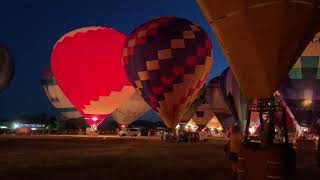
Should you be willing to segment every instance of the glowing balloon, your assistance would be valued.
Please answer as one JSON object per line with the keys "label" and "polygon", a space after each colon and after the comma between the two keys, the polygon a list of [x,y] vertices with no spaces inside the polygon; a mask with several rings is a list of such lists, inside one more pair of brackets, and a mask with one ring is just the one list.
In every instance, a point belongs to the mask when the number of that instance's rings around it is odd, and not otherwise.
{"label": "glowing balloon", "polygon": [[134,93],[134,89],[128,80],[121,64],[121,49],[126,36],[112,29],[98,26],[94,26],[77,29],[67,33],[57,41],[52,51],[51,58],[51,66],[53,74],[64,93],[75,107],[84,117],[88,123],[94,129],[101,123],[104,118],[123,103]]}
{"label": "glowing balloon", "polygon": [[222,131],[223,129],[223,128],[218,118],[216,117],[218,116],[215,116],[208,122],[207,127],[207,128],[214,129],[218,129],[216,130]]}
{"label": "glowing balloon", "polygon": [[9,55],[8,49],[6,47],[0,46],[0,93],[6,88],[7,88],[9,84],[12,79],[14,72],[14,64],[12,60]]}
{"label": "glowing balloon", "polygon": [[140,117],[150,109],[149,105],[143,99],[137,92],[132,95],[131,95],[129,99],[119,107],[112,112],[112,116],[116,122],[122,125],[128,125],[139,118]]}
{"label": "glowing balloon", "polygon": [[283,83],[279,91],[282,96],[287,104],[290,108],[295,118],[301,126],[310,126],[318,120],[320,114],[319,110],[320,106],[320,42],[319,40],[320,36],[319,32],[315,37],[313,41],[311,41],[299,59],[289,73],[288,80]]}
{"label": "glowing balloon", "polygon": [[192,119],[195,121],[198,126],[206,126],[210,120],[212,120],[215,116],[215,115],[210,107],[210,105],[208,104],[202,104],[197,110],[195,114]]}
{"label": "glowing balloon", "polygon": [[153,109],[158,112],[168,127],[173,128],[179,123],[184,113],[189,107],[195,98],[198,92],[204,84],[212,64],[212,46],[210,40],[205,32],[198,26],[187,20],[175,17],[161,17],[150,21],[140,26],[127,36],[123,50],[123,63],[127,74],[132,84],[150,106]]}
{"label": "glowing balloon", "polygon": [[44,71],[41,78],[41,84],[49,100],[54,107],[67,119],[73,119],[82,118],[81,114],[77,111],[68,99],[64,94],[58,85],[51,71],[50,66],[47,66]]}
{"label": "glowing balloon", "polygon": [[224,113],[231,113],[228,106],[227,105],[221,89],[221,83],[222,77],[220,76],[218,77],[216,77],[210,80],[207,86],[207,96],[208,102],[210,105],[213,111],[213,112]]}
{"label": "glowing balloon", "polygon": [[255,0],[250,1],[246,0],[196,0],[204,15],[210,24],[221,46],[231,68],[244,94],[251,98],[267,98],[272,97],[275,92],[280,86],[281,81],[285,79],[289,71],[314,35],[316,27],[319,23],[320,16],[319,1],[315,0],[295,1]]}

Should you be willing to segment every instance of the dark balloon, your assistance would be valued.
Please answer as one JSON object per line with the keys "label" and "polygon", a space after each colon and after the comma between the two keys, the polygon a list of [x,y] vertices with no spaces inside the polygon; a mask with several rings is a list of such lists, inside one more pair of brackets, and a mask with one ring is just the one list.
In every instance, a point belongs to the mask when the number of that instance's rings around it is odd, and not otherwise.
{"label": "dark balloon", "polygon": [[314,41],[311,41],[305,51],[291,70],[289,74],[288,80],[284,82],[279,90],[280,93],[291,110],[295,118],[301,126],[310,126],[318,120],[320,114],[319,109],[320,111],[320,41],[319,43],[320,32],[315,36]]}
{"label": "dark balloon", "polygon": [[8,87],[9,84],[13,77],[14,73],[14,63],[10,56],[7,48],[2,46],[0,46],[0,92],[1,94],[3,90]]}
{"label": "dark balloon", "polygon": [[126,40],[123,47],[123,64],[129,79],[132,84],[150,106],[153,109],[160,115],[168,127],[173,128],[181,121],[183,115],[192,103],[205,82],[212,65],[212,47],[211,42],[206,33],[197,25],[187,20],[175,17],[161,17],[152,20],[140,26],[127,36]]}

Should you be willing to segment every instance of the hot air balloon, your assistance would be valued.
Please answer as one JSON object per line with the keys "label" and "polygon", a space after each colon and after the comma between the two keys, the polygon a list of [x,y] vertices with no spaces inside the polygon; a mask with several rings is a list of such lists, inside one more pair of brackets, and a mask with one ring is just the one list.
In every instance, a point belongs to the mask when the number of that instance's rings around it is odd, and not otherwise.
{"label": "hot air balloon", "polygon": [[81,114],[77,111],[68,99],[61,90],[52,74],[50,66],[46,66],[43,72],[41,79],[41,84],[49,100],[54,107],[62,114],[64,118],[69,119],[73,119],[82,118]]}
{"label": "hot air balloon", "polygon": [[218,131],[222,131],[223,129],[223,128],[218,118],[216,117],[218,116],[214,116],[208,123],[206,126],[208,127],[206,128],[213,129],[217,129]]}
{"label": "hot air balloon", "polygon": [[281,81],[285,79],[289,71],[314,35],[320,18],[319,0],[293,1],[255,0],[250,1],[244,0],[227,0],[223,1],[217,0],[197,0],[197,2],[215,34],[221,46],[229,64],[244,94],[250,98],[270,98],[280,86]]}
{"label": "hot air balloon", "polygon": [[234,124],[236,123],[232,114],[226,113],[215,113],[216,116],[219,121],[220,122],[223,129],[223,130],[227,131],[231,129]]}
{"label": "hot air balloon", "polygon": [[221,76],[213,78],[209,81],[209,82],[207,86],[207,96],[208,102],[210,105],[213,111],[213,112],[222,113],[231,113],[228,106],[227,105],[221,89],[221,82],[220,82],[222,78]]}
{"label": "hot air balloon", "polygon": [[119,107],[113,111],[111,115],[118,124],[127,126],[128,125],[139,118],[140,117],[150,109],[149,105],[145,102],[143,98],[136,92],[134,94],[130,96],[128,100]]}
{"label": "hot air balloon", "polygon": [[188,122],[193,116],[199,107],[201,105],[207,101],[206,94],[206,88],[204,85],[198,93],[195,99],[188,109],[186,111],[183,116],[181,121],[182,123],[184,122]]}
{"label": "hot air balloon", "polygon": [[306,127],[311,127],[313,123],[317,121],[320,115],[320,56],[320,40],[319,42],[320,33],[317,33],[313,41],[311,41],[299,59],[289,73],[288,80],[283,83],[279,91],[282,96],[284,100],[290,108],[295,118],[300,125]]}
{"label": "hot air balloon", "polygon": [[228,69],[224,70],[221,76],[220,83],[221,90],[224,97],[225,101],[233,115],[234,118],[237,123],[242,129],[245,127],[244,125],[246,121],[247,115],[247,105],[248,99],[243,94],[230,68],[226,68]]}
{"label": "hot air balloon", "polygon": [[93,26],[77,29],[67,33],[58,40],[53,48],[51,55],[51,66],[53,74],[62,90],[66,96],[78,111],[81,113],[93,130],[102,122],[105,117],[126,101],[134,93],[134,89],[131,85],[127,78],[121,63],[121,49],[126,36],[113,29],[99,26]]}
{"label": "hot air balloon", "polygon": [[0,46],[0,93],[7,87],[12,79],[14,72],[14,64],[10,56],[7,48],[3,46]]}
{"label": "hot air balloon", "polygon": [[195,114],[192,118],[196,123],[199,127],[201,129],[205,128],[209,121],[216,117],[212,110],[209,104],[205,103],[206,104],[202,104],[197,110]]}
{"label": "hot air balloon", "polygon": [[128,77],[132,84],[150,106],[153,109],[159,114],[169,128],[175,128],[180,121],[184,113],[188,109],[205,82],[207,76],[212,64],[212,46],[210,40],[205,32],[197,25],[187,20],[175,17],[160,17],[147,22],[136,29],[128,35],[124,44],[122,60]]}

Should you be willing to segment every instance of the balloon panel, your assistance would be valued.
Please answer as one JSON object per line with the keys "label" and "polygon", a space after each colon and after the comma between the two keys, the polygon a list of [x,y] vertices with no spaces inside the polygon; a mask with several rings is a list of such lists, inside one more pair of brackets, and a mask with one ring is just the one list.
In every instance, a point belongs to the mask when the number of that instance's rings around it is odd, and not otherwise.
{"label": "balloon panel", "polygon": [[57,84],[55,78],[54,78],[50,69],[50,66],[47,66],[45,69],[41,78],[41,83],[46,94],[49,100],[54,107],[67,119],[74,119],[83,117],[81,115],[74,107],[64,94],[60,88]]}
{"label": "balloon panel", "polygon": [[52,51],[51,58],[51,67],[54,75],[59,85],[65,94],[74,106],[85,118],[90,125],[98,125],[109,114],[124,102],[134,93],[134,89],[130,84],[121,65],[121,49],[126,36],[112,29],[98,26],[94,26],[77,29],[66,34],[57,41]]}
{"label": "balloon panel", "polygon": [[6,88],[7,88],[9,84],[12,79],[14,72],[14,63],[10,57],[9,54],[8,50],[6,47],[0,46],[0,93]]}
{"label": "balloon panel", "polygon": [[132,95],[131,95],[129,99],[119,107],[112,112],[112,116],[116,122],[122,125],[128,125],[139,118],[140,117],[150,109],[149,105],[145,102],[143,98],[136,92]]}
{"label": "balloon panel", "polygon": [[220,122],[224,130],[229,130],[236,122],[233,116],[229,114],[225,113],[215,113],[216,116]]}
{"label": "balloon panel", "polygon": [[319,1],[310,0],[305,3],[301,3],[297,1],[275,1],[271,0],[257,1],[238,0],[240,1],[227,0],[223,1],[217,0],[197,0],[197,2],[215,34],[221,46],[229,64],[241,88],[247,97],[254,98],[267,98],[272,97],[274,93],[279,87],[281,82],[287,75],[289,71],[310,41],[319,23],[320,12],[318,7]]}
{"label": "balloon panel", "polygon": [[175,17],[161,17],[150,21],[142,25],[128,35],[124,45],[122,58],[128,77],[135,88],[140,93],[151,108],[157,111],[168,127],[173,128],[179,123],[183,115],[194,100],[198,92],[205,82],[212,63],[212,47],[211,42],[206,33],[198,26],[187,20]]}

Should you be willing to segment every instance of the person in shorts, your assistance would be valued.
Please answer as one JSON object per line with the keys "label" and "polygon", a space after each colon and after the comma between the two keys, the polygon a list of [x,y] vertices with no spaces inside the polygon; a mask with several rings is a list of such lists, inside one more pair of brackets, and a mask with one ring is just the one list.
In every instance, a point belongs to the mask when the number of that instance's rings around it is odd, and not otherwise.
{"label": "person in shorts", "polygon": [[234,175],[236,175],[238,171],[238,167],[239,155],[240,150],[241,142],[243,138],[243,136],[239,127],[235,125],[235,126],[232,127],[231,132],[229,144],[230,147],[229,152],[229,160],[231,161],[232,165],[232,170]]}

